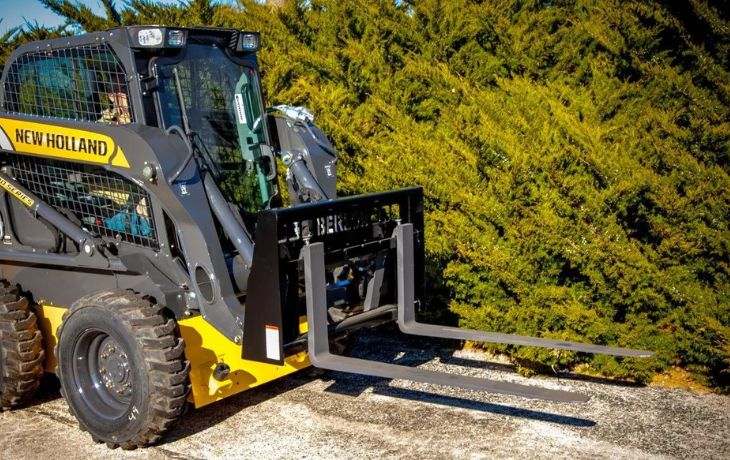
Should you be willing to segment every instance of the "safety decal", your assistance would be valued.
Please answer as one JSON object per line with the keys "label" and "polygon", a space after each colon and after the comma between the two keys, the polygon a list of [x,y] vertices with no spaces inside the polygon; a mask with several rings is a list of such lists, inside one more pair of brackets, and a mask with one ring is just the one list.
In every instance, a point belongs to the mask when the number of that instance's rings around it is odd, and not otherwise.
{"label": "safety decal", "polygon": [[13,195],[25,205],[29,207],[33,206],[34,202],[29,196],[7,181],[4,178],[0,177],[0,186]]}
{"label": "safety decal", "polygon": [[269,325],[265,325],[266,358],[277,361],[281,359],[280,351],[280,347],[279,328],[275,326]]}
{"label": "safety decal", "polygon": [[247,123],[245,109],[242,94],[235,94],[235,108],[238,119],[238,124],[244,125]]}

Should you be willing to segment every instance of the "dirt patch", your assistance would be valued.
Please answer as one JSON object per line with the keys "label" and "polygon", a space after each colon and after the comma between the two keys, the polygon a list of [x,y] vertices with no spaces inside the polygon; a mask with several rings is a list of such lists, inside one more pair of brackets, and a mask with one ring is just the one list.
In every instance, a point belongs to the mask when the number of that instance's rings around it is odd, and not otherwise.
{"label": "dirt patch", "polygon": [[660,386],[665,388],[689,390],[701,393],[710,393],[714,391],[705,385],[697,381],[691,373],[681,368],[673,367],[670,370],[664,373],[654,376],[651,382],[652,385]]}

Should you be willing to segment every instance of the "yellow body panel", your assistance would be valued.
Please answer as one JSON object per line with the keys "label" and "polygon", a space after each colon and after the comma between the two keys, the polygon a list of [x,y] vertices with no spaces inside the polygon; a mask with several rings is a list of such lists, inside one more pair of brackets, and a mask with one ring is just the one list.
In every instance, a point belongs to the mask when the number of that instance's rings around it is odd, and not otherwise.
{"label": "yellow body panel", "polygon": [[[198,408],[297,371],[310,365],[306,350],[285,358],[285,364],[281,366],[246,360],[241,358],[242,348],[229,340],[200,316],[178,321],[181,334],[185,342],[185,354],[191,364],[190,379],[192,390],[191,394],[194,405]],[[219,382],[212,377],[216,364],[221,362],[230,366],[230,373],[227,380]]]}
{"label": "yellow body panel", "polygon": [[299,319],[299,333],[302,334],[306,334],[308,331],[308,325],[306,316],[300,316]]}
{"label": "yellow body panel", "polygon": [[[178,321],[181,335],[185,342],[185,354],[191,365],[190,378],[192,391],[189,400],[198,408],[295,372],[310,365],[306,350],[285,358],[285,364],[280,366],[245,360],[241,357],[242,347],[230,341],[200,316]],[[57,341],[56,332],[68,308],[49,305],[42,303],[33,307],[38,319],[38,324],[43,335],[45,355],[45,371],[51,373],[55,373],[56,361],[54,352]],[[227,379],[221,382],[213,379],[213,372],[217,363],[226,363],[230,368],[230,373]],[[300,325],[300,329],[306,329],[305,319]]]}
{"label": "yellow body panel", "polygon": [[112,137],[99,133],[48,124],[0,117],[0,126],[2,133],[12,145],[15,151],[41,156],[102,164],[126,168],[130,167],[127,158],[121,148],[117,145]]}
{"label": "yellow body panel", "polygon": [[68,308],[42,304],[33,307],[37,317],[37,323],[42,333],[45,353],[45,361],[44,366],[46,372],[55,373],[56,364],[55,353],[55,347],[57,343],[57,339],[56,332],[62,321],[64,314]]}

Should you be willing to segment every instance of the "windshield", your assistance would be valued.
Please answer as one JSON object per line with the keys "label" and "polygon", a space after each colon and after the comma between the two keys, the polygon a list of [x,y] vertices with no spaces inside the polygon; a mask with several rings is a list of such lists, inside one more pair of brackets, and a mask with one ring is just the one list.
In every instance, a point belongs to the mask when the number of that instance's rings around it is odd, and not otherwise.
{"label": "windshield", "polygon": [[[165,129],[175,124],[197,134],[203,145],[203,153],[219,173],[218,184],[228,200],[237,204],[243,211],[256,212],[266,207],[271,196],[275,194],[275,179],[268,178],[260,159],[260,145],[266,142],[263,110],[257,73],[254,69],[235,62],[221,49],[214,45],[198,44],[189,44],[184,52],[184,58],[160,58],[156,64],[156,72],[159,78],[158,92],[162,122]],[[244,106],[236,108],[237,101]],[[184,111],[180,108],[182,100]]]}

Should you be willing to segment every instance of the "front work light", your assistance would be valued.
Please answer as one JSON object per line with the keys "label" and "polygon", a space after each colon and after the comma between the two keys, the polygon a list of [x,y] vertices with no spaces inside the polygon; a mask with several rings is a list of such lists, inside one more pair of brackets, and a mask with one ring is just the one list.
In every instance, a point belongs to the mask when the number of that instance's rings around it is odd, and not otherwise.
{"label": "front work light", "polygon": [[167,45],[175,47],[181,47],[185,45],[185,35],[184,31],[180,30],[168,30],[167,35]]}
{"label": "front work light", "polygon": [[162,30],[158,28],[152,29],[141,29],[137,31],[137,40],[140,46],[150,47],[154,47],[161,46],[163,42],[163,37]]}
{"label": "front work light", "polygon": [[259,33],[254,33],[244,32],[241,36],[241,47],[243,51],[257,51],[259,48]]}

